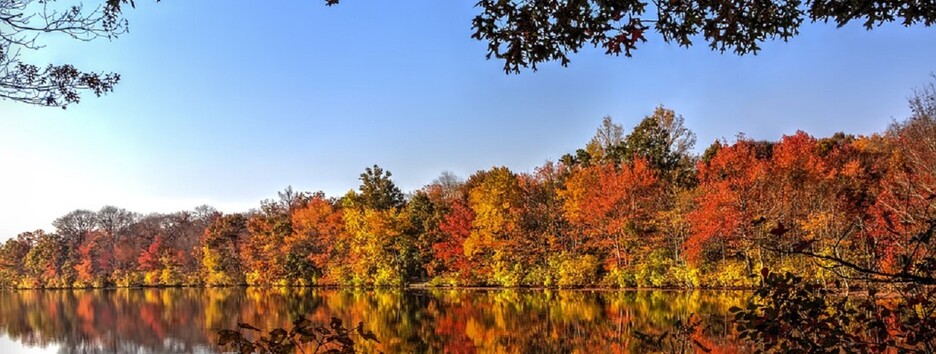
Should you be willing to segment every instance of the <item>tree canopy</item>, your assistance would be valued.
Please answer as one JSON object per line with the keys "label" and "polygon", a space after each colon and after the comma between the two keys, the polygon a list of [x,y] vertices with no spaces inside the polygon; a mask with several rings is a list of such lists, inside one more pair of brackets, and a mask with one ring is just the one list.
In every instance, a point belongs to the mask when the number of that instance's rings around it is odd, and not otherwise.
{"label": "tree canopy", "polygon": [[31,104],[66,108],[69,104],[78,103],[83,92],[90,92],[97,96],[113,91],[114,87],[120,80],[119,73],[93,72],[84,71],[70,64],[48,64],[44,66],[25,62],[21,58],[22,51],[37,51],[45,46],[38,41],[42,35],[58,34],[82,41],[90,41],[101,38],[113,39],[127,31],[127,21],[121,17],[121,4],[133,4],[133,0],[106,0],[103,4],[86,6],[81,2],[69,5],[61,4],[53,0],[0,0],[0,98]]}
{"label": "tree canopy", "polygon": [[936,22],[936,3],[924,1],[775,0],[771,1],[715,0],[688,0],[654,1],[630,0],[574,0],[566,1],[544,0],[480,0],[477,5],[482,12],[473,19],[474,38],[488,42],[488,57],[503,60],[505,72],[518,72],[523,68],[536,69],[538,64],[555,61],[568,66],[570,53],[576,53],[588,44],[603,48],[607,54],[631,56],[640,43],[648,42],[647,32],[657,32],[664,42],[688,47],[701,38],[712,50],[730,51],[740,55],[758,52],[765,41],[777,39],[786,40],[798,34],[801,25],[805,19],[815,22],[835,22],[839,27],[858,20],[868,29],[890,22],[898,22],[906,26],[920,23],[929,26]]}

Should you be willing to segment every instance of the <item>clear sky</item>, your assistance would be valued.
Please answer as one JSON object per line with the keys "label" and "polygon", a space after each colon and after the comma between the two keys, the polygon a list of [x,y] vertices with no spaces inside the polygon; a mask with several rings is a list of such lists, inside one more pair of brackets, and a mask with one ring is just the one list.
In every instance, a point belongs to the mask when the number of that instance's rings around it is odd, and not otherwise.
{"label": "clear sky", "polygon": [[407,192],[426,184],[447,169],[465,178],[477,170],[503,165],[521,173],[584,146],[606,114],[629,129],[661,103],[683,115],[698,138],[699,152],[717,138],[732,139],[739,131],[758,139],[775,139],[800,129],[821,137],[839,131],[863,134],[882,131],[891,120],[908,116],[906,98],[936,70],[936,28],[885,26],[869,32],[858,26],[807,25],[789,43],[769,42],[758,55],[741,57],[710,51],[704,44],[687,49],[669,45],[652,36],[631,58],[605,56],[600,49],[587,49],[573,57],[572,66],[544,65],[539,71],[505,76],[501,62],[484,60],[485,44],[470,38],[474,1],[346,1],[331,9],[314,0],[263,2],[209,0],[142,2],[128,16],[132,32],[114,41],[78,42],[44,36],[47,49],[27,55],[35,64],[72,62],[82,68],[120,72],[124,78],[115,93],[99,98],[89,97],[65,110],[0,101],[0,240],[37,228],[51,229],[50,222],[70,210],[115,205],[139,212],[171,212],[207,203],[227,212],[246,211],[287,186],[337,196],[358,185],[357,175],[375,163],[393,172],[394,179]]}

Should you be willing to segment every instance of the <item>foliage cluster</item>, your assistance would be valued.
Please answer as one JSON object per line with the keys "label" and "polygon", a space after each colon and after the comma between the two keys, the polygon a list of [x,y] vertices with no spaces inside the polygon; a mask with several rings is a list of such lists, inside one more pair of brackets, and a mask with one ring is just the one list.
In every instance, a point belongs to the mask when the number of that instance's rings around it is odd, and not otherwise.
{"label": "foliage cluster", "polygon": [[790,273],[771,273],[764,268],[763,286],[759,288],[745,308],[735,307],[731,308],[740,337],[754,345],[758,353],[783,353],[796,352],[819,353],[875,353],[890,352],[913,353],[932,353],[936,348],[936,318],[933,307],[936,303],[933,289],[915,289],[910,297],[905,293],[889,293],[882,297],[872,286],[870,294],[850,296],[833,291],[819,284]]}
{"label": "foliage cluster", "polygon": [[[862,353],[931,353],[936,351],[936,246],[933,237],[936,232],[936,192],[933,188],[934,177],[933,160],[936,155],[936,88],[932,84],[921,89],[911,101],[912,117],[907,121],[894,124],[888,133],[896,142],[896,153],[887,161],[895,176],[891,181],[884,177],[877,195],[870,202],[863,197],[854,203],[865,202],[871,206],[867,224],[855,222],[830,231],[838,234],[822,249],[814,249],[815,239],[801,240],[789,247],[772,247],[777,254],[805,257],[818,263],[822,270],[834,275],[832,287],[808,273],[772,272],[767,268],[761,270],[762,283],[746,308],[732,307],[740,337],[752,343],[757,352]],[[780,224],[770,232],[777,239],[783,239],[793,230]],[[848,291],[856,287],[862,291],[857,294]]]}

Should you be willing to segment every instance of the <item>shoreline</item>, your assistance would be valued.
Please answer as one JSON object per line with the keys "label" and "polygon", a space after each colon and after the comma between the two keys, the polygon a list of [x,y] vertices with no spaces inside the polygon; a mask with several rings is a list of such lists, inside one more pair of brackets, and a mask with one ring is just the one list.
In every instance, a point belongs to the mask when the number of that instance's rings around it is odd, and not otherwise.
{"label": "shoreline", "polygon": [[503,286],[432,286],[420,284],[414,284],[403,286],[353,286],[331,285],[293,286],[258,285],[243,285],[210,286],[202,285],[189,285],[167,286],[163,285],[151,286],[142,285],[138,286],[73,287],[43,288],[8,288],[0,289],[0,292],[37,291],[57,291],[80,290],[90,291],[101,290],[107,291],[122,290],[175,289],[210,289],[231,288],[284,289],[310,289],[333,290],[377,290],[388,291],[400,290],[404,291],[417,290],[449,290],[490,291],[512,290],[525,291],[548,291],[597,292],[624,292],[647,291],[680,292],[705,291],[736,291],[747,292],[757,290],[752,287],[614,287],[594,286],[572,287],[524,286],[507,287]]}

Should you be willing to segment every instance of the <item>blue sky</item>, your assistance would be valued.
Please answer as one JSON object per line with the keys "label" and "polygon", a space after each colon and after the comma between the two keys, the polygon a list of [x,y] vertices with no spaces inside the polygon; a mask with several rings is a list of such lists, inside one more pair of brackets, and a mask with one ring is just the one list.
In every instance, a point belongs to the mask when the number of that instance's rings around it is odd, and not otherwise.
{"label": "blue sky", "polygon": [[362,169],[376,163],[391,171],[404,191],[419,188],[447,169],[463,177],[495,165],[523,172],[585,145],[605,114],[630,128],[661,103],[683,115],[698,138],[700,151],[717,138],[733,138],[739,131],[758,139],[775,139],[800,129],[821,137],[837,131],[865,134],[883,130],[891,120],[907,116],[906,98],[936,70],[936,30],[887,25],[869,32],[856,25],[840,29],[828,24],[806,24],[791,42],[769,42],[758,55],[741,57],[713,52],[703,44],[688,49],[666,44],[654,36],[630,58],[605,56],[601,50],[589,48],[574,56],[570,68],[544,64],[539,71],[505,76],[501,62],[484,60],[485,44],[470,38],[474,1],[345,2],[329,9],[317,0],[258,2],[208,0],[143,3],[128,13],[132,32],[114,41],[79,42],[44,36],[47,49],[27,54],[33,63],[70,62],[83,68],[121,72],[123,80],[115,93],[99,98],[88,96],[66,110],[0,102],[0,240],[35,228],[48,228],[52,219],[78,208],[97,209],[108,203],[140,212],[169,212],[208,203],[226,211],[245,211],[289,185],[301,190],[322,190],[333,197],[357,186]]}

